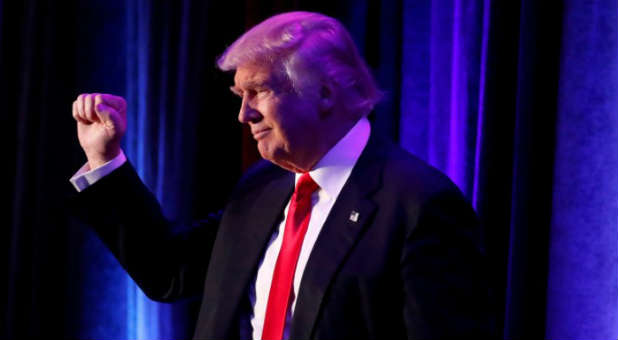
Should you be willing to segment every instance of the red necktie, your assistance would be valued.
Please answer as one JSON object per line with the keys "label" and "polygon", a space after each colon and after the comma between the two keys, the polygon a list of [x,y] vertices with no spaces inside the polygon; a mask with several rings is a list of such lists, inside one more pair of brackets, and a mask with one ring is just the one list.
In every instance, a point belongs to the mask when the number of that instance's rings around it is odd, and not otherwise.
{"label": "red necktie", "polygon": [[282,339],[293,280],[297,262],[301,248],[309,223],[311,212],[311,195],[318,187],[308,173],[304,173],[299,179],[291,199],[286,221],[282,245],[277,259],[270,290],[267,306],[262,336],[262,340],[278,340]]}

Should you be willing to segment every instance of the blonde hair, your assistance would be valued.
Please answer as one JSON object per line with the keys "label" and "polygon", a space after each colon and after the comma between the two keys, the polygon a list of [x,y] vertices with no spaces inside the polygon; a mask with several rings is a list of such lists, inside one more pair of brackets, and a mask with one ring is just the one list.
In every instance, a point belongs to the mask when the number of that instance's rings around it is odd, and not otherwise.
{"label": "blonde hair", "polygon": [[368,68],[358,52],[350,35],[343,25],[335,19],[318,13],[306,12],[288,12],[271,17],[252,28],[236,40],[217,61],[218,68],[225,71],[234,70],[244,64],[258,63],[280,68],[296,92],[301,94],[304,87],[315,83],[320,77],[329,81],[340,90],[350,109],[359,111],[363,115],[367,115],[381,98],[382,94]]}

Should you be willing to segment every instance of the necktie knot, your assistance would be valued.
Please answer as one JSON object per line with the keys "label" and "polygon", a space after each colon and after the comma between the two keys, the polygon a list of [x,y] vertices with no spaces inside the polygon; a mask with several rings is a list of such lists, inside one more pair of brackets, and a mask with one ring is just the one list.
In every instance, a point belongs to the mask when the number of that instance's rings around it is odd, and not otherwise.
{"label": "necktie knot", "polygon": [[319,186],[315,182],[310,176],[309,173],[303,173],[299,179],[296,185],[295,191],[296,201],[304,200],[309,198],[314,191],[318,189]]}

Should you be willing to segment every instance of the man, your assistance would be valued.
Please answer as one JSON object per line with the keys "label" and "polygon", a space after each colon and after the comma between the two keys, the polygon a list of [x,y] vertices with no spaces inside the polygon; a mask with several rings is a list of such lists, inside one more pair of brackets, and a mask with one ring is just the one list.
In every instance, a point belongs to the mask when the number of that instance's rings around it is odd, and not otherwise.
{"label": "man", "polygon": [[196,227],[190,235],[173,236],[168,222],[162,215],[157,202],[140,181],[119,146],[126,127],[124,99],[111,95],[81,94],[73,105],[79,139],[89,162],[71,179],[79,192],[74,211],[92,225],[123,266],[151,299],[168,302],[187,295],[204,293],[195,338],[251,338],[255,339],[432,338],[455,336],[487,337],[493,334],[480,232],[475,214],[456,187],[440,173],[372,132],[367,117],[381,95],[345,28],[336,20],[317,13],[295,12],[274,16],[248,31],[226,50],[217,63],[222,70],[236,70],[232,90],[242,101],[238,121],[249,125],[262,157],[270,162],[259,163],[243,177],[229,200],[219,224]]}

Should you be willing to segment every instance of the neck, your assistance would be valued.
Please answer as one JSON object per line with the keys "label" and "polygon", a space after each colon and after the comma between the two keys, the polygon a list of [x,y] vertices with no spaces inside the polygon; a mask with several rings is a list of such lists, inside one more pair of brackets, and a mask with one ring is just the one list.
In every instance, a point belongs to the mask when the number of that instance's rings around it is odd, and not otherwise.
{"label": "neck", "polygon": [[346,120],[338,119],[337,121],[327,122],[323,125],[329,127],[322,130],[315,134],[313,138],[313,144],[315,147],[305,153],[297,158],[293,164],[290,162],[285,162],[288,164],[277,164],[280,166],[292,172],[307,172],[313,169],[316,164],[345,136],[356,123],[358,119],[351,120],[353,119]]}

